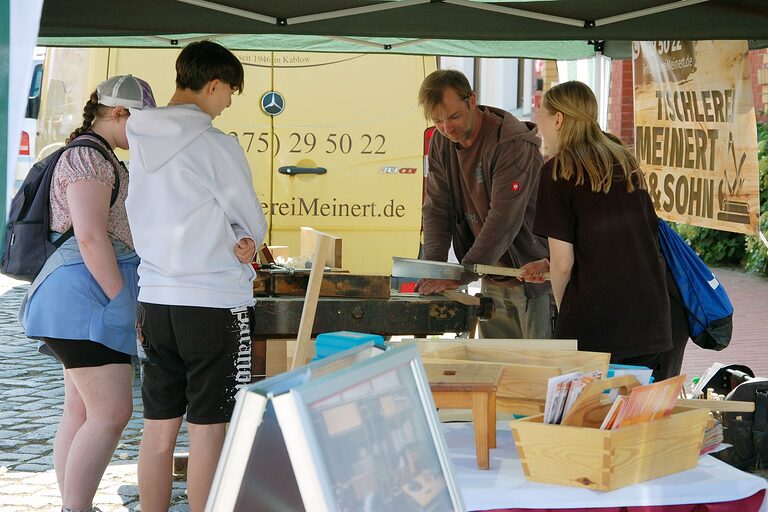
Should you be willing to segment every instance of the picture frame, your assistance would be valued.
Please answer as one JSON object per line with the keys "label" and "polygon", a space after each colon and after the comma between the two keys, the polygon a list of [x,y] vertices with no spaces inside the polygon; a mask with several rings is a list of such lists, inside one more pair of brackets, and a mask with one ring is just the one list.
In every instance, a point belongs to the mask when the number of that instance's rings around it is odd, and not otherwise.
{"label": "picture frame", "polygon": [[300,512],[305,510],[288,456],[281,428],[276,417],[270,397],[284,393],[292,388],[384,352],[373,346],[373,342],[367,342],[313,362],[307,365],[249,385],[239,392],[206,505],[206,512],[231,511]]}
{"label": "picture frame", "polygon": [[272,397],[276,417],[283,430],[285,443],[303,502],[312,504],[312,511],[341,512],[350,510],[383,512],[464,510],[463,501],[455,480],[426,375],[416,345],[409,344],[294,387],[285,393]]}

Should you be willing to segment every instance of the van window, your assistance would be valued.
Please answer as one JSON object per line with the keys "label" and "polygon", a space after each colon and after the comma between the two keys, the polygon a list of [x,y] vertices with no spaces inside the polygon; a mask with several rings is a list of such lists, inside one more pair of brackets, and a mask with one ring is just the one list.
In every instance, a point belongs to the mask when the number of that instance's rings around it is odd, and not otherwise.
{"label": "van window", "polygon": [[26,112],[25,117],[36,119],[38,116],[40,108],[40,95],[42,82],[43,68],[43,64],[37,64],[34,68],[30,87]]}

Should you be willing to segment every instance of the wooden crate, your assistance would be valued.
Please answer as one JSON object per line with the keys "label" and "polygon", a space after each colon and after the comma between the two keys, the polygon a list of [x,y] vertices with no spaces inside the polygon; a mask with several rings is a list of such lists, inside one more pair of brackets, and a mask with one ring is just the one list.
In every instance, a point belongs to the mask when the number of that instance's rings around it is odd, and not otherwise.
{"label": "wooden crate", "polygon": [[540,414],[543,410],[548,378],[573,371],[588,372],[599,370],[606,376],[610,357],[608,353],[578,351],[567,348],[575,347],[573,340],[526,340],[474,339],[471,340],[414,340],[419,348],[422,359],[425,363],[453,363],[470,361],[476,364],[499,365],[503,368],[502,378],[497,393],[497,409],[502,412],[526,415]]}
{"label": "wooden crate", "polygon": [[538,415],[510,422],[512,431],[526,478],[533,481],[558,484],[600,490],[612,490],[695,467],[698,459],[709,414],[707,410],[682,407],[676,407],[669,417],[645,423],[609,431],[592,428],[543,424],[543,415]]}

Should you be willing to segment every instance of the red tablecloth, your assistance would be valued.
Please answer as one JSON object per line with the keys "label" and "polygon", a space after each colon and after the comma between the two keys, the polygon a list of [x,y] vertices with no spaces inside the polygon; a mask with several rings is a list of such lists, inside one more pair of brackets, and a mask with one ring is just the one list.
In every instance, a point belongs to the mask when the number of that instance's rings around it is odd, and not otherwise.
{"label": "red tablecloth", "polygon": [[483,511],[481,512],[758,512],[765,497],[765,489],[749,497],[734,501],[705,504],[671,505],[661,506],[637,506],[604,508],[544,509],[516,508],[508,509],[498,509]]}

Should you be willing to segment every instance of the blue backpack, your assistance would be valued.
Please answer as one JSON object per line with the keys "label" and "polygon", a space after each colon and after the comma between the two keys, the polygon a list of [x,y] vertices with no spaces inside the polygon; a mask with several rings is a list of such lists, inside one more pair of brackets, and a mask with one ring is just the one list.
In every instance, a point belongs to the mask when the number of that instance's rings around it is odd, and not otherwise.
{"label": "blue backpack", "polygon": [[733,307],[724,288],[707,266],[684,240],[663,220],[659,218],[658,233],[660,245],[668,267],[678,287],[688,316],[690,338],[702,348],[719,351],[727,347],[731,340]]}
{"label": "blue backpack", "polygon": [[[72,227],[64,233],[54,242],[49,241],[50,229],[50,191],[53,172],[60,157],[64,151],[73,147],[83,146],[95,149],[111,164],[111,159],[106,149],[96,141],[96,135],[86,134],[77,138],[33,166],[28,173],[21,187],[12,200],[10,205],[5,240],[0,261],[0,273],[18,279],[32,282],[42,268],[45,262],[56,250],[62,244],[74,234]],[[116,201],[119,185],[119,175],[115,169],[115,180],[110,205]]]}

